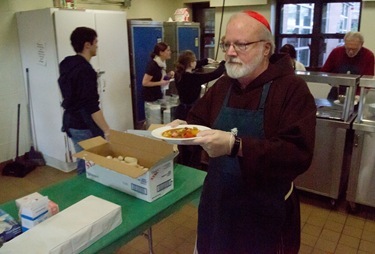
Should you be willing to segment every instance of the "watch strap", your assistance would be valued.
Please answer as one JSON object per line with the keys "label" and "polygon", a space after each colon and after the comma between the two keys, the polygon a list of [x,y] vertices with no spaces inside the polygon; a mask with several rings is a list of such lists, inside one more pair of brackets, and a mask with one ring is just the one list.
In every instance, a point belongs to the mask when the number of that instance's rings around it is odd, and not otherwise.
{"label": "watch strap", "polygon": [[241,140],[238,136],[234,136],[235,140],[234,141],[233,148],[232,146],[231,152],[229,156],[232,157],[236,157],[239,151]]}

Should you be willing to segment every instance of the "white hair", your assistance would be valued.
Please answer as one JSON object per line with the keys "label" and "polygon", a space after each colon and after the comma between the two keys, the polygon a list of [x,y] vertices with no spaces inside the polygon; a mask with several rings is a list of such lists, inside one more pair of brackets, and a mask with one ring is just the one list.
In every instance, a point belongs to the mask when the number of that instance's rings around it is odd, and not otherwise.
{"label": "white hair", "polygon": [[355,32],[351,31],[347,33],[346,33],[344,37],[344,41],[352,39],[358,39],[362,44],[364,43],[364,39],[363,35],[359,32]]}

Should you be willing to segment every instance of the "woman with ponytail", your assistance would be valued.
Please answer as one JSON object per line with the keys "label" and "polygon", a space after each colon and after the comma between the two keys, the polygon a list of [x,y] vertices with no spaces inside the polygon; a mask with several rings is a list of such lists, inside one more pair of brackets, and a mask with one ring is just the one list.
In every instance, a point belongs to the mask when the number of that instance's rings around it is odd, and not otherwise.
{"label": "woman with ponytail", "polygon": [[200,97],[201,89],[202,85],[220,77],[225,71],[225,61],[221,61],[217,69],[211,72],[207,73],[198,73],[194,71],[200,68],[205,65],[216,62],[212,59],[208,58],[197,61],[195,54],[191,50],[186,50],[181,53],[176,64],[175,73],[175,84],[178,92],[180,103],[177,108],[175,114],[174,118],[177,119],[185,120],[189,111]]}

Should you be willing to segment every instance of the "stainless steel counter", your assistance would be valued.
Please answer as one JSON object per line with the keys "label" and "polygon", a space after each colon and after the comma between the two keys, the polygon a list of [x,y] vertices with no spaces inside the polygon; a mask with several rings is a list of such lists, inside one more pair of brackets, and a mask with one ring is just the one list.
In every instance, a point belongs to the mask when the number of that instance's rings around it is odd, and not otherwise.
{"label": "stainless steel counter", "polygon": [[344,188],[348,178],[350,166],[350,156],[353,139],[353,131],[351,127],[356,117],[356,113],[354,105],[355,91],[359,81],[359,75],[333,74],[317,72],[304,72],[298,71],[295,73],[307,82],[326,83],[335,86],[347,86],[346,99],[343,104],[324,98],[315,98],[317,109],[317,117],[316,136],[314,154],[312,163],[309,169],[295,180],[296,188],[331,198],[331,204],[334,205],[339,196],[344,192]]}
{"label": "stainless steel counter", "polygon": [[341,193],[343,193],[345,184],[348,178],[350,163],[349,159],[350,150],[353,140],[353,133],[351,129],[351,122],[342,122],[333,120],[317,118],[315,146],[313,160],[309,168],[306,172],[295,179],[295,184],[297,188],[305,191],[310,192],[331,198],[331,204],[334,205]]}
{"label": "stainless steel counter", "polygon": [[[355,112],[355,97],[356,89],[359,83],[360,77],[359,75],[345,74],[339,74],[319,72],[300,71],[296,71],[296,74],[302,78],[307,82],[321,83],[325,83],[335,87],[342,86],[346,87],[345,102],[341,104],[338,100],[332,101],[334,103],[342,107],[339,111],[340,111],[341,115],[337,114],[341,118],[336,120],[342,120],[347,122]],[[324,99],[322,98],[314,98],[317,99]],[[318,107],[319,112],[319,104]]]}
{"label": "stainless steel counter", "polygon": [[356,208],[356,204],[361,204],[375,207],[375,116],[374,112],[369,111],[370,107],[375,101],[375,77],[371,76],[362,76],[360,82],[361,91],[358,115],[352,127],[354,131],[354,138],[350,171],[346,199],[349,203],[350,209],[355,210]]}

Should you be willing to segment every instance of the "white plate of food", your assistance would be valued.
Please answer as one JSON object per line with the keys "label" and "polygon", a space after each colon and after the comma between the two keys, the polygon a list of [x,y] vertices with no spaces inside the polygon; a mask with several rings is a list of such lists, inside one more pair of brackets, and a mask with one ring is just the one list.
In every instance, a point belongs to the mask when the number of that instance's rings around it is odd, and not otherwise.
{"label": "white plate of food", "polygon": [[186,124],[188,125],[179,125],[175,127],[168,126],[164,126],[156,129],[151,132],[152,136],[158,139],[163,140],[171,144],[186,145],[192,145],[192,141],[197,138],[199,138],[200,137],[196,137],[197,133],[204,130],[209,130],[210,128],[205,126],[199,125],[190,125]]}

